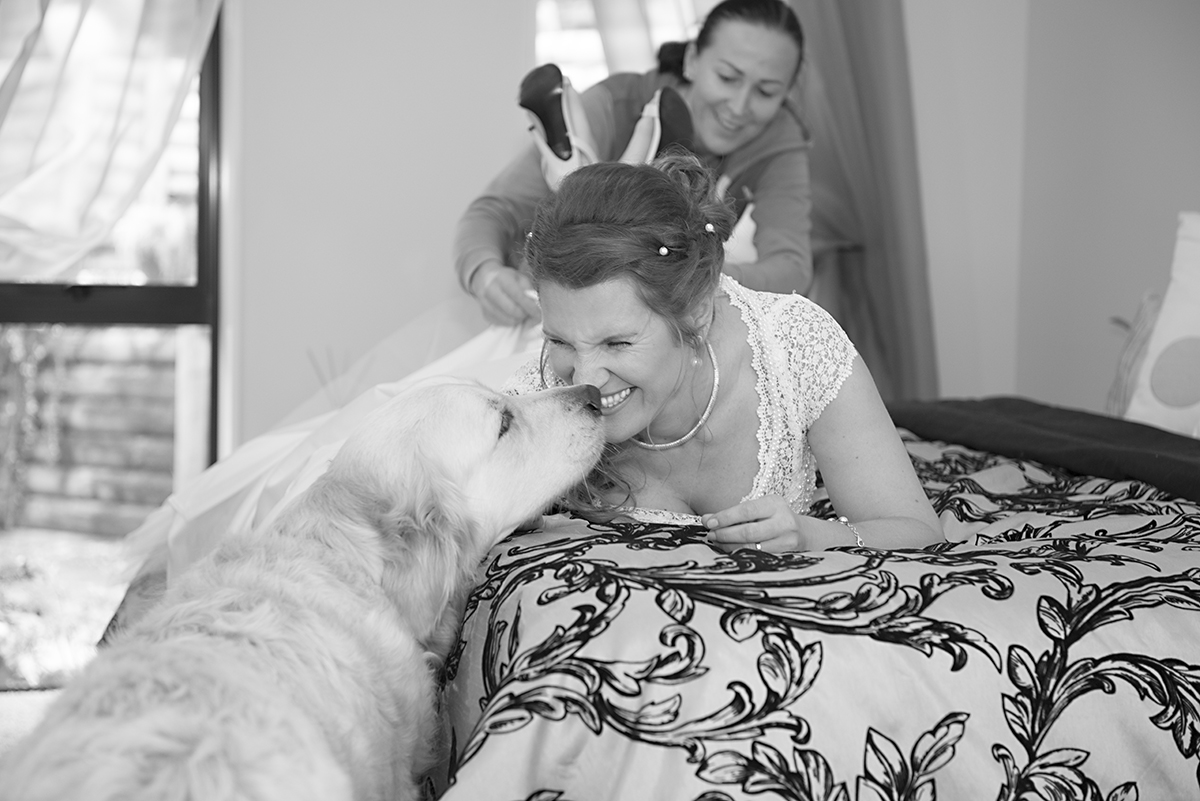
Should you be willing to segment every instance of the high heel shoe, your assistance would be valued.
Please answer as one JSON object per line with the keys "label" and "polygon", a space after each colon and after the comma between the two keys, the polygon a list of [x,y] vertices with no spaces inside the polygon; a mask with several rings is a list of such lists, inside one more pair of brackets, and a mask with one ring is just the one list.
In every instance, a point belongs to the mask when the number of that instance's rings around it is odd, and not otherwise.
{"label": "high heel shoe", "polygon": [[579,167],[597,162],[596,147],[592,137],[582,97],[555,64],[546,64],[533,70],[523,79],[519,95],[519,104],[525,111],[531,122],[530,131],[539,154],[543,176],[551,191],[556,191],[564,177]]}
{"label": "high heel shoe", "polygon": [[541,125],[544,138],[551,151],[563,161],[571,159],[572,147],[563,108],[563,76],[559,67],[551,63],[542,65],[529,72],[521,82],[519,94],[519,105],[531,113]]}
{"label": "high heel shoe", "polygon": [[694,152],[694,130],[688,106],[680,94],[670,87],[663,87],[654,94],[644,107],[625,150],[619,160],[631,164],[645,163],[651,161],[672,149],[682,148]]}
{"label": "high heel shoe", "polygon": [[689,107],[681,95],[671,87],[664,87],[659,102],[659,118],[660,135],[654,151],[656,158],[676,146],[694,152],[694,130]]}

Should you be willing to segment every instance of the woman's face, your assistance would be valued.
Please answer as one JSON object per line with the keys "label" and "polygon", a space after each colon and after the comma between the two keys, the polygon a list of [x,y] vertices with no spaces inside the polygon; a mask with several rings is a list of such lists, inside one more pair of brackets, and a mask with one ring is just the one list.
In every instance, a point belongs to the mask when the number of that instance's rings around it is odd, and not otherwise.
{"label": "woman's face", "polygon": [[[548,363],[558,376],[572,385],[591,384],[600,389],[606,440],[612,443],[625,442],[657,420],[669,423],[664,413],[672,399],[689,393],[676,393],[694,351],[679,344],[667,320],[649,309],[637,294],[631,279],[619,278],[587,288],[570,289],[545,281],[538,287]],[[683,422],[684,430],[694,422],[694,412],[690,422]],[[681,420],[687,416],[681,409]]]}
{"label": "woman's face", "polygon": [[695,132],[701,146],[715,155],[726,155],[747,144],[761,133],[781,107],[796,72],[800,57],[799,47],[786,33],[759,25],[735,20],[728,20],[715,27],[708,46],[702,51],[697,51],[694,43],[689,44],[685,57],[685,74],[691,83],[686,93]]}

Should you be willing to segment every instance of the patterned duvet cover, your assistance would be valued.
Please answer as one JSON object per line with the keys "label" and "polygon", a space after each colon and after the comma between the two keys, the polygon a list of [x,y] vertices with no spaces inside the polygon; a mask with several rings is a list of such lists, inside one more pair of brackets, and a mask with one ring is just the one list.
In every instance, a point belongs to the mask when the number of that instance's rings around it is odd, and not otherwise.
{"label": "patterned duvet cover", "polygon": [[[887,552],[851,546],[825,552],[774,555],[747,550],[727,555],[706,545],[700,526],[621,523],[602,525],[556,516],[541,530],[508,538],[489,555],[484,581],[469,600],[460,646],[448,667],[445,707],[453,728],[455,757],[431,781],[443,799],[535,801],[782,799],[1200,799],[1200,490],[1200,443],[1096,416],[1003,402],[980,410],[942,405],[932,419],[962,423],[948,442],[926,423],[929,406],[893,412],[924,486],[944,524],[948,542],[924,549]],[[819,499],[812,514],[834,516],[827,501]],[[1001,415],[1003,424],[981,420],[980,411]]]}

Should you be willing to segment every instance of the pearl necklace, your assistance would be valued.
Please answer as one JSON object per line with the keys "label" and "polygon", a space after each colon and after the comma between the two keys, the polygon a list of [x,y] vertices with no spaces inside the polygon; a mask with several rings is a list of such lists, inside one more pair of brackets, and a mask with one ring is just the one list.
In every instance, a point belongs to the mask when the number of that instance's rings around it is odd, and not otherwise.
{"label": "pearl necklace", "polygon": [[718,393],[720,378],[719,368],[711,344],[706,341],[705,343],[714,371],[712,392],[707,405],[696,425],[684,435],[678,439],[671,442],[659,444],[640,440],[635,436],[630,439],[634,444],[646,450],[659,451],[670,449],[683,445],[695,437],[708,420],[713,410]]}

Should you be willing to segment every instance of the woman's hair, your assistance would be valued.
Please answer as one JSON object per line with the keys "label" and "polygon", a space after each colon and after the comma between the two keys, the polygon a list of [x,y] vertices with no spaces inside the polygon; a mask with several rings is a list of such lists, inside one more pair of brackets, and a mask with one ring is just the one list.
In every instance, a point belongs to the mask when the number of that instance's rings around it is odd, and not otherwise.
{"label": "woman's hair", "polygon": [[[797,46],[800,56],[797,65],[797,73],[804,57],[804,35],[799,19],[786,0],[724,0],[711,9],[705,19],[695,41],[697,52],[701,52],[709,46],[715,31],[723,21],[737,21],[758,25],[769,30],[776,30],[789,36]],[[658,70],[683,79],[686,42],[669,42],[662,45],[658,52]]]}
{"label": "woman's hair", "polygon": [[736,219],[729,203],[718,195],[715,176],[691,154],[669,153],[649,164],[599,163],[575,170],[537,208],[526,244],[526,255],[534,282],[548,281],[570,289],[589,287],[620,277],[631,278],[642,301],[669,323],[682,343],[699,348],[700,334],[692,312],[715,292],[724,260],[723,244],[730,235]]}
{"label": "woman's hair", "polygon": [[[642,301],[672,326],[680,343],[699,350],[703,334],[694,312],[715,294],[724,260],[724,245],[737,221],[731,205],[718,194],[714,175],[691,154],[669,153],[647,165],[608,162],[585,166],[569,174],[554,193],[539,203],[526,244],[526,256],[535,285],[548,281],[570,289],[581,289],[619,278],[630,278]],[[561,505],[591,520],[610,520],[620,515],[621,508],[633,502],[633,490],[618,468],[627,449],[621,444],[610,444],[587,479],[569,492]],[[603,499],[624,493],[625,501],[616,505]]]}

